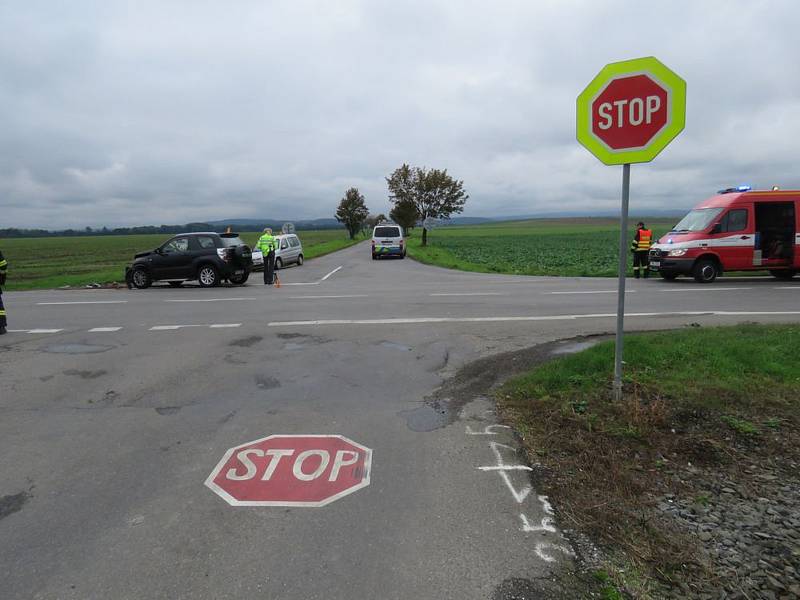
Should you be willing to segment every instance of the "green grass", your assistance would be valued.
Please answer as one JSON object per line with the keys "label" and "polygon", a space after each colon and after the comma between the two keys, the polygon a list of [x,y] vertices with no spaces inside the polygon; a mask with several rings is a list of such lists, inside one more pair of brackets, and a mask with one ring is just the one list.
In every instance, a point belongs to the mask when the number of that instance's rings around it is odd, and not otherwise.
{"label": "green grass", "polygon": [[[53,288],[69,285],[78,286],[94,283],[124,282],[124,267],[132,260],[135,253],[153,249],[171,237],[168,233],[151,235],[67,237],[7,239],[0,241],[0,246],[9,264],[8,279],[6,289],[12,291]],[[345,230],[298,231],[303,246],[305,258],[310,259],[344,248],[361,240],[350,241]],[[261,234],[254,232],[246,232],[241,235],[252,246]]]}
{"label": "green grass", "polygon": [[[672,403],[680,403],[707,409],[730,411],[737,407],[748,410],[754,407],[772,408],[782,413],[790,407],[797,406],[800,395],[800,362],[791,359],[800,347],[800,326],[767,326],[743,325],[738,327],[675,331],[627,336],[625,343],[625,381],[640,393],[670,398]],[[506,391],[518,397],[548,398],[568,404],[574,413],[591,414],[594,403],[604,404],[613,373],[614,343],[609,341],[577,354],[554,361],[508,384]],[[728,424],[740,432],[749,428],[744,424]]]}

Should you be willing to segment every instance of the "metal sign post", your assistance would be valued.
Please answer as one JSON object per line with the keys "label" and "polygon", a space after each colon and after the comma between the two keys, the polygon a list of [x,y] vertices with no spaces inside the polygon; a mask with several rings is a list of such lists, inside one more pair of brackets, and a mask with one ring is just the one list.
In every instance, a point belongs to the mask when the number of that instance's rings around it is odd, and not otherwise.
{"label": "metal sign post", "polygon": [[576,109],[576,134],[578,141],[606,165],[623,165],[622,201],[620,223],[617,321],[613,392],[615,400],[621,400],[623,391],[622,378],[625,289],[627,266],[627,239],[630,175],[630,164],[652,161],[685,127],[686,83],[653,56],[606,65],[577,98]]}
{"label": "metal sign post", "polygon": [[614,399],[619,402],[622,398],[623,385],[622,380],[623,348],[624,338],[624,316],[627,261],[627,237],[630,179],[630,164],[623,164],[623,171],[622,192],[620,222],[619,255],[618,282],[618,300],[615,345],[615,363],[613,387]]}

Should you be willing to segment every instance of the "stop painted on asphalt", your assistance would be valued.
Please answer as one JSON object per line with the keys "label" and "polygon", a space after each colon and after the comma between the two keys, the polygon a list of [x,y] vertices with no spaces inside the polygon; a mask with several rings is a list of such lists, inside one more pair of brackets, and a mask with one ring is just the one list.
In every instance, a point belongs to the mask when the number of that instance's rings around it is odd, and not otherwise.
{"label": "stop painted on asphalt", "polygon": [[372,450],[341,435],[311,435],[273,435],[230,448],[210,474],[204,484],[232,506],[271,506],[316,507],[324,506],[370,484]]}

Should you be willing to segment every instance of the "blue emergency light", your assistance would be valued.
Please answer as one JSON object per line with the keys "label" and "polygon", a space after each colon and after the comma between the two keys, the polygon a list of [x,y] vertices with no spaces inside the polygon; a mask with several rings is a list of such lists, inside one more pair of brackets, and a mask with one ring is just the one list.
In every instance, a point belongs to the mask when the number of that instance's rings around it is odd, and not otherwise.
{"label": "blue emergency light", "polygon": [[752,190],[752,186],[748,185],[740,185],[736,187],[732,187],[724,189],[718,191],[719,194],[733,193],[738,192],[744,192]]}

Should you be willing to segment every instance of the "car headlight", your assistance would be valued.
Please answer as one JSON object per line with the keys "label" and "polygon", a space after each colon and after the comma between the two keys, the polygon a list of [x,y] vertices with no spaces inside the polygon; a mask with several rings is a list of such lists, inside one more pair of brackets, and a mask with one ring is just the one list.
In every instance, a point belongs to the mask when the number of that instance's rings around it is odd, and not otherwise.
{"label": "car headlight", "polygon": [[683,248],[679,249],[674,249],[669,251],[668,256],[671,257],[679,257],[684,255],[687,253],[687,249]]}

